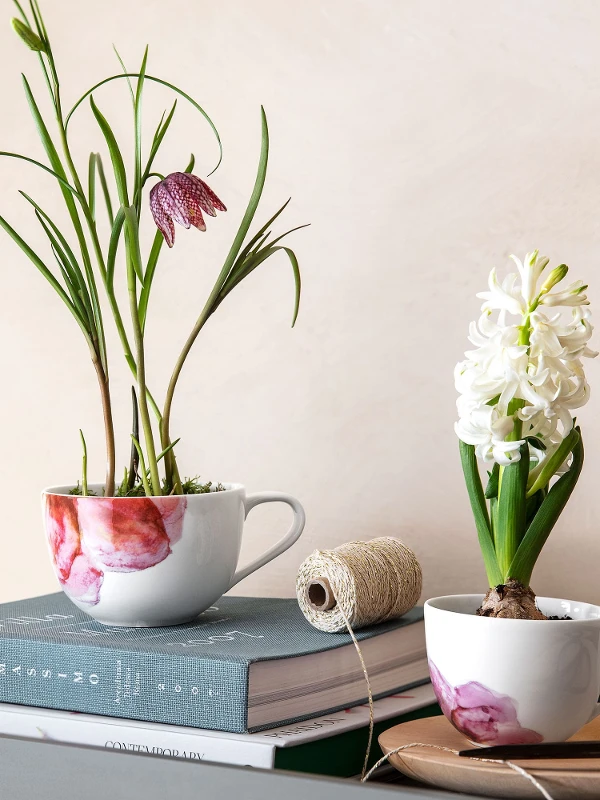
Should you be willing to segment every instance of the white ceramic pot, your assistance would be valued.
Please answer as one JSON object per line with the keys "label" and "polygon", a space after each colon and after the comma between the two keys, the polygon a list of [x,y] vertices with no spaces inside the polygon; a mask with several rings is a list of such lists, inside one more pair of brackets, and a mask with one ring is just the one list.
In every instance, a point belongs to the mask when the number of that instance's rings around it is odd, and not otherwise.
{"label": "white ceramic pot", "polygon": [[484,595],[457,595],[434,598],[425,602],[425,623],[428,657],[433,686],[442,711],[457,729],[475,744],[488,746],[566,740],[600,712],[598,701],[600,689],[600,607],[568,600],[537,597],[539,609],[547,616],[571,616],[571,620],[517,620],[474,616]]}
{"label": "white ceramic pot", "polygon": [[[225,490],[195,495],[159,497],[105,498],[101,496],[102,486],[89,487],[99,496],[75,496],[69,494],[70,486],[48,488],[42,495],[46,535],[55,572],[64,591],[78,607],[100,622],[114,626],[163,626],[189,622],[212,605],[218,598],[241,580],[288,549],[301,535],[305,522],[303,507],[292,496],[278,492],[264,492],[247,496],[241,484],[225,484]],[[244,521],[251,508],[266,502],[282,502],[291,506],[294,516],[291,528],[281,540],[246,567],[237,570]]]}

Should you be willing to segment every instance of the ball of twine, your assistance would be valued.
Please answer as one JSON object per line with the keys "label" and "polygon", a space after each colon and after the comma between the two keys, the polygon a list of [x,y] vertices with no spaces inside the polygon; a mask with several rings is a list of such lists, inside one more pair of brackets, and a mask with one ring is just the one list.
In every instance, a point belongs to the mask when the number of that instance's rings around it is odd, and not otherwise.
{"label": "ball of twine", "polygon": [[314,627],[327,632],[342,632],[348,629],[346,620],[356,629],[401,616],[416,605],[422,589],[422,574],[420,566],[412,550],[393,537],[380,537],[367,542],[357,541],[346,543],[332,550],[313,552],[302,564],[298,572],[296,588],[299,605],[305,617]]}

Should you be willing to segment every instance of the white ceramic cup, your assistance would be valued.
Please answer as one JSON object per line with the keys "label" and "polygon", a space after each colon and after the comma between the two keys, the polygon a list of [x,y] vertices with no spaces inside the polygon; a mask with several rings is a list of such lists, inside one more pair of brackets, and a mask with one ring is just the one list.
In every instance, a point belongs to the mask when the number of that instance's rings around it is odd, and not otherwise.
{"label": "white ceramic cup", "polygon": [[425,604],[425,623],[428,657],[433,686],[443,712],[456,728],[475,744],[488,746],[565,740],[600,713],[600,607],[586,603],[542,597],[537,598],[538,607],[547,616],[570,616],[572,620],[527,620],[499,619],[475,616],[484,595],[456,595],[430,599]]}
{"label": "white ceramic cup", "polygon": [[[225,484],[225,490],[195,495],[160,497],[103,498],[101,485],[89,487],[99,496],[75,496],[69,494],[70,486],[48,488],[42,496],[46,534],[55,573],[64,591],[77,606],[100,622],[114,626],[163,626],[189,622],[212,605],[218,598],[247,576],[287,550],[301,535],[305,522],[304,509],[295,497],[279,492],[263,492],[247,496],[242,484]],[[286,535],[262,555],[241,569],[237,569],[245,517],[254,506],[270,502],[283,502],[292,507],[294,519]]]}

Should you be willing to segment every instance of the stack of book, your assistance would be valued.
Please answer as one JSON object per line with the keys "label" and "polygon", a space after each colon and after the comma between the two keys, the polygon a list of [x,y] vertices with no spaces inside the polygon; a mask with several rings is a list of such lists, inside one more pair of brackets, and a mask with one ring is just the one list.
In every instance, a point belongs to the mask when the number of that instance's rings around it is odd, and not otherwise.
{"label": "stack of book", "polygon": [[[281,768],[341,776],[359,773],[364,756],[369,718],[366,681],[354,646],[348,635],[324,633],[312,627],[302,615],[295,600],[225,597],[191,624],[166,628],[112,628],[97,623],[73,606],[63,593],[0,605],[0,735],[21,736],[149,754],[267,768]],[[426,662],[422,609],[416,608],[401,618],[357,632],[375,700],[376,730],[405,720],[437,713]]]}

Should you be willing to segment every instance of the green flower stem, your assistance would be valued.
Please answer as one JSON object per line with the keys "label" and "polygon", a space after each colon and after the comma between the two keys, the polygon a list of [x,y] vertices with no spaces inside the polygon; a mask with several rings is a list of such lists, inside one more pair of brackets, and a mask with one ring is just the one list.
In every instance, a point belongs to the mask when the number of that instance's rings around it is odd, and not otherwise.
{"label": "green flower stem", "polygon": [[105,489],[105,496],[109,497],[114,495],[115,487],[115,442],[113,418],[108,376],[105,374],[99,359],[93,355],[92,360],[97,373],[101,394],[104,419],[106,446],[107,463]]}
{"label": "green flower stem", "polygon": [[128,235],[126,239],[127,259],[127,280],[130,303],[130,308],[136,349],[137,379],[139,391],[139,409],[145,441],[152,486],[152,493],[157,496],[162,494],[154,441],[147,399],[145,375],[145,357],[143,336],[139,319],[137,292],[136,262],[139,270],[140,264],[138,222],[135,206],[129,206],[124,209]]}
{"label": "green flower stem", "polygon": [[[218,280],[203,310],[186,342],[182,351],[176,363],[167,391],[160,428],[162,449],[166,449],[170,442],[170,418],[174,392],[185,361],[198,335],[211,314],[214,301],[218,298],[222,283]],[[165,456],[165,468],[167,479],[167,486],[172,484],[175,494],[182,494],[182,487],[180,477],[175,475],[175,461],[173,452],[169,451]]]}
{"label": "green flower stem", "polygon": [[[189,336],[175,365],[166,394],[161,426],[161,443],[164,450],[171,441],[170,432],[170,417],[174,393],[184,364],[201,329],[215,309],[215,305],[240,252],[256,211],[265,183],[268,162],[269,146],[269,135],[266,115],[263,107],[261,107],[261,150],[255,183],[245,212],[231,247],[209,297],[193,329]],[[165,458],[165,467],[168,486],[173,485],[176,493],[182,493],[181,480],[173,480],[174,455],[170,451]]]}
{"label": "green flower stem", "polygon": [[[106,356],[106,342],[98,293],[85,236],[74,202],[71,217],[81,249],[88,284],[98,329],[100,351],[103,355],[102,364],[94,363],[100,386],[104,418],[107,459],[107,468],[105,482],[105,497],[113,496],[115,491],[115,438],[109,382],[108,363]],[[72,177],[86,221],[93,223],[89,226],[92,234],[92,240],[97,258],[101,251],[93,218],[71,155],[63,123],[58,83],[56,83],[55,93],[56,99],[56,111],[60,137],[66,162]]]}
{"label": "green flower stem", "polygon": [[[505,581],[512,577],[509,573],[510,567],[526,531],[526,504],[527,482],[529,471],[529,446],[525,444],[520,447],[520,460],[516,463],[500,467],[498,482],[498,498],[494,514],[494,543],[499,566]],[[518,412],[525,404],[524,399],[512,399],[506,412],[515,419],[513,430],[507,437],[507,441],[519,441],[522,435],[522,421],[517,417]],[[530,347],[530,318],[528,312],[524,317],[519,334],[518,345]]]}

